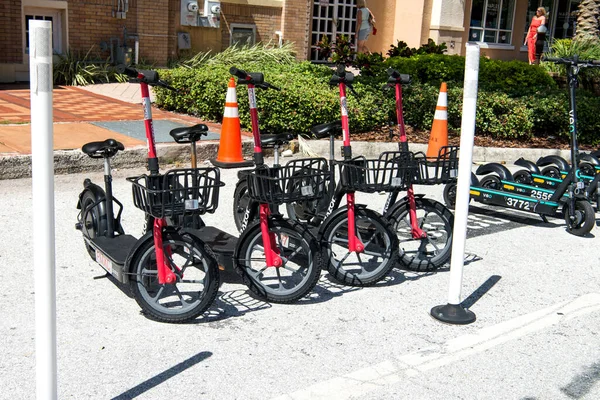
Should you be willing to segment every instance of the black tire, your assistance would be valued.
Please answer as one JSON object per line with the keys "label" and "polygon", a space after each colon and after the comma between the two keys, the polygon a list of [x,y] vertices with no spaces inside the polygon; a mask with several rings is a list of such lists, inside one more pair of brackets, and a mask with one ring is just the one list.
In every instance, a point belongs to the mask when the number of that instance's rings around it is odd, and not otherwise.
{"label": "black tire", "polygon": [[281,219],[270,219],[269,224],[270,231],[275,235],[276,246],[283,263],[282,267],[266,267],[262,236],[260,224],[254,224],[242,238],[235,262],[235,268],[254,295],[263,300],[275,303],[290,303],[298,300],[307,295],[315,286],[320,276],[322,263],[317,243],[314,238],[308,231],[306,226],[295,222]]}
{"label": "black tire", "polygon": [[480,182],[480,187],[490,189],[498,190],[502,190],[502,184],[500,178],[494,175],[490,175],[483,177]]}
{"label": "black tire", "polygon": [[580,174],[585,176],[594,177],[596,174],[596,170],[594,166],[590,163],[586,162],[582,162],[579,166]]}
{"label": "black tire", "polygon": [[250,214],[249,220],[246,223],[246,227],[256,220],[258,219],[258,203],[252,201],[248,193],[247,181],[244,179],[239,181],[234,191],[233,210],[234,221],[237,229],[241,233],[244,229],[244,220],[247,209],[250,203],[256,208]]}
{"label": "black tire", "polygon": [[[310,222],[316,217],[319,207],[320,201],[325,201],[329,202],[331,199],[326,180],[324,188],[324,199],[304,200],[286,203],[286,209],[288,217],[291,220],[305,222]],[[304,182],[296,180],[292,180],[297,184],[301,182],[311,186],[316,186],[312,178],[307,177]],[[288,188],[288,192],[297,191],[302,190],[299,188]]]}
{"label": "black tire", "polygon": [[513,174],[513,178],[515,182],[528,185],[532,185],[533,184],[533,180],[531,172],[523,169],[518,171]]}
{"label": "black tire", "polygon": [[399,243],[398,267],[415,271],[430,271],[435,270],[447,263],[451,255],[452,239],[454,216],[451,211],[440,202],[424,198],[415,198],[418,226],[427,233],[427,238],[413,239],[409,212],[411,207],[407,203],[395,210],[388,218],[396,233]]}
{"label": "black tire", "polygon": [[445,185],[443,192],[443,198],[447,208],[452,210],[455,208],[456,198],[456,194],[457,184],[454,182]]}
{"label": "black tire", "polygon": [[358,237],[365,246],[365,252],[358,254],[348,250],[348,221],[346,212],[339,214],[329,222],[321,238],[322,258],[332,278],[336,281],[346,285],[355,286],[371,286],[387,276],[390,271],[396,264],[398,255],[398,240],[390,224],[377,213],[371,210],[357,207],[355,211],[355,217]]}
{"label": "black tire", "polygon": [[[160,285],[158,282],[154,241],[152,237],[139,248],[131,262],[133,278],[130,282],[131,291],[135,299],[147,317],[161,322],[176,323],[184,322],[194,319],[205,312],[211,305],[216,297],[219,284],[219,275],[217,263],[213,255],[200,240],[188,234],[182,235],[173,231],[165,231],[163,238],[163,247],[172,269],[177,276],[177,283]],[[192,290],[191,285],[197,285]]]}
{"label": "black tire", "polygon": [[542,175],[549,177],[558,179],[562,179],[562,176],[559,169],[555,166],[547,166],[541,170]]}
{"label": "black tire", "polygon": [[[103,201],[94,207],[96,200],[95,196],[90,190],[86,190],[81,198],[81,218],[82,228],[81,230],[85,238],[92,239],[102,236],[106,236],[107,232],[107,218],[105,206],[100,206],[106,201]],[[95,249],[84,239],[84,243],[87,251],[91,258],[95,261],[96,259]]]}
{"label": "black tire", "polygon": [[595,213],[590,203],[586,200],[576,200],[575,205],[575,214],[572,222],[568,204],[565,204],[564,209],[564,216],[568,231],[576,236],[584,236],[592,230],[595,224]]}

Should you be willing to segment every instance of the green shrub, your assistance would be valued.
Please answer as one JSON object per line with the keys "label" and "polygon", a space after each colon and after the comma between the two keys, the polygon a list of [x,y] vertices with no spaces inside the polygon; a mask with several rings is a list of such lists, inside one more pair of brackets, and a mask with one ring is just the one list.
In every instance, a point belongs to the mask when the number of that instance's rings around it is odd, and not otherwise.
{"label": "green shrub", "polygon": [[[250,63],[235,66],[249,72],[262,71],[266,80],[283,90],[257,90],[257,102],[261,131],[267,133],[290,132],[307,133],[313,125],[340,119],[338,88],[327,85],[333,71],[326,66],[303,62],[294,64]],[[545,89],[541,86],[526,95],[516,96],[498,91],[479,90],[476,117],[476,131],[478,135],[489,135],[494,138],[519,139],[548,135],[568,137],[568,100],[566,90],[553,88]],[[183,93],[177,94],[159,88],[155,90],[157,104],[164,108],[194,115],[206,120],[221,122],[228,82],[231,76],[228,71],[231,65],[216,64],[209,67],[182,68],[160,71],[161,77],[170,82],[172,86],[183,89]],[[349,92],[347,96],[351,131],[357,133],[376,129],[395,119],[395,103],[394,90],[382,92],[382,83],[388,79],[383,66],[377,75],[357,77],[354,84],[358,97]],[[439,85],[422,84],[418,79],[403,88],[404,119],[406,124],[420,130],[430,130],[439,92]],[[580,142],[599,145],[600,119],[600,98],[585,91],[578,91],[578,105]],[[448,119],[449,131],[459,133],[462,121],[462,109],[463,87],[455,84],[448,87]],[[246,86],[238,85],[237,93],[241,123],[244,129],[251,130]],[[437,55],[421,56],[426,62],[418,63],[413,59],[394,59],[392,63],[400,63],[416,70],[434,60]],[[514,81],[535,81],[536,72],[529,74],[525,72],[523,77],[516,77]],[[445,65],[458,67],[454,57],[444,60]],[[507,66],[503,71],[520,71],[521,66],[513,67]],[[396,68],[405,74],[407,69]]]}

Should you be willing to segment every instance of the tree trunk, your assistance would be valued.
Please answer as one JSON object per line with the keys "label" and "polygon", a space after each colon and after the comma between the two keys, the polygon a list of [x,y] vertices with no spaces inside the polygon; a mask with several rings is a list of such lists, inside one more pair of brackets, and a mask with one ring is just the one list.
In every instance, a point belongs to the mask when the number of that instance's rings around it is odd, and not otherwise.
{"label": "tree trunk", "polygon": [[575,36],[575,40],[586,40],[593,39],[598,40],[599,36],[600,20],[600,0],[582,0],[579,5],[578,9],[577,22]]}

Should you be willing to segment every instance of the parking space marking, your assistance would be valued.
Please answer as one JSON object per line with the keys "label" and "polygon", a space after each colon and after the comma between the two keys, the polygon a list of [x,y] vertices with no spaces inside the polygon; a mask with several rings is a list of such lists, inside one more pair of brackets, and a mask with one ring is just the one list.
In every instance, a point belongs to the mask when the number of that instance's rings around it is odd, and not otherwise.
{"label": "parking space marking", "polygon": [[445,343],[428,347],[401,357],[396,361],[386,361],[350,373],[343,376],[324,381],[303,389],[277,397],[273,400],[336,399],[345,399],[370,392],[381,388],[385,385],[396,383],[407,377],[411,377],[432,369],[442,367],[512,340],[519,338],[582,315],[589,314],[600,310],[600,293],[591,293],[579,297],[571,301],[561,302],[541,310],[534,312],[491,326],[483,328],[476,332],[452,339]]}

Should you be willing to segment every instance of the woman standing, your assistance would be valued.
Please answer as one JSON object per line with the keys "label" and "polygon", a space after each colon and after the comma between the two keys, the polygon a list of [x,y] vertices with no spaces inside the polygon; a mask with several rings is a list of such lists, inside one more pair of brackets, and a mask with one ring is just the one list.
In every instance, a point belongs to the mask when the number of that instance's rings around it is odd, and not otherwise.
{"label": "woman standing", "polygon": [[375,20],[371,12],[367,7],[366,0],[357,0],[357,6],[358,10],[357,17],[356,29],[357,45],[357,53],[365,53],[369,51],[366,45],[366,42],[375,24]]}
{"label": "woman standing", "polygon": [[546,13],[545,8],[539,7],[536,11],[536,13],[531,22],[526,37],[525,44],[528,48],[528,59],[530,65],[534,64],[536,59],[536,52],[537,32],[540,26],[545,26],[546,20]]}

